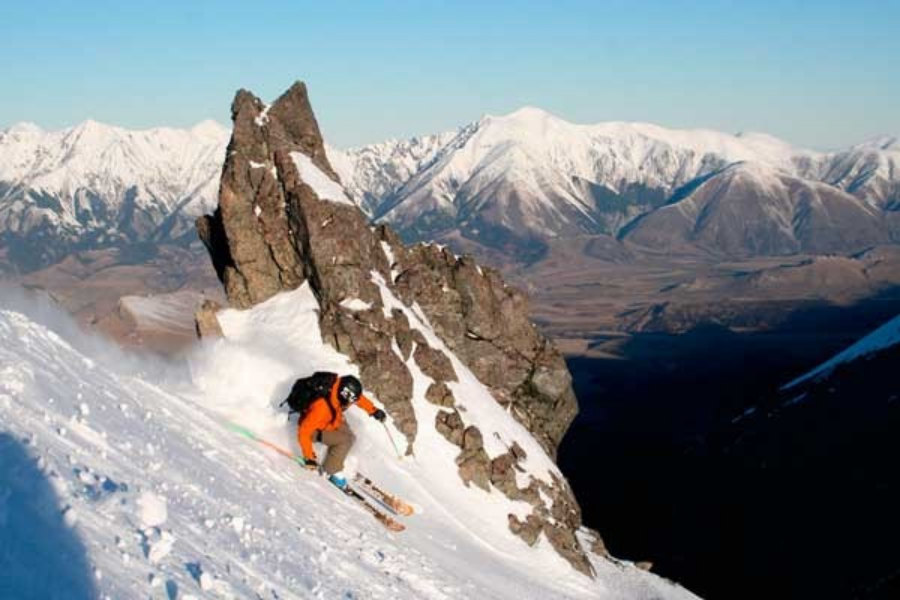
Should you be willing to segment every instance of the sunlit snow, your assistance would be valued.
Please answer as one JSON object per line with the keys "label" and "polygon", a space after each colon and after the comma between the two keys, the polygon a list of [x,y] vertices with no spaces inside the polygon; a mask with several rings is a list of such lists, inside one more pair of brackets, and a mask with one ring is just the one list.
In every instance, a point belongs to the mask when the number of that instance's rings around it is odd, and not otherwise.
{"label": "sunlit snow", "polygon": [[[399,460],[381,424],[352,409],[346,415],[358,437],[347,470],[359,469],[417,506],[403,534],[391,534],[323,479],[302,470],[283,457],[230,431],[225,424],[235,421],[283,447],[295,448],[294,427],[277,406],[296,377],[323,369],[356,374],[348,360],[320,341],[316,299],[306,285],[247,311],[226,310],[220,316],[226,339],[200,345],[181,361],[169,363],[123,352],[83,333],[54,309],[4,294],[0,316],[0,555],[19,557],[0,580],[2,597],[106,597],[315,598],[434,599],[479,598],[693,598],[688,592],[630,565],[595,558],[596,581],[577,573],[542,540],[532,549],[506,529],[505,514],[525,511],[498,493],[463,487],[454,469],[457,450],[427,423],[435,408],[421,398],[428,381],[412,360],[408,363],[415,379],[414,408],[421,425],[412,456]],[[524,445],[523,429],[483,392],[484,388],[454,359],[460,382],[453,390],[466,408],[465,419]],[[526,468],[537,474],[556,467],[531,443]],[[410,319],[435,344],[426,321]],[[490,444],[484,438],[490,454],[503,450]],[[389,424],[395,440],[404,437]]]}
{"label": "sunlit snow", "polygon": [[355,205],[346,194],[340,184],[336,182],[329,177],[316,166],[309,157],[300,152],[292,152],[291,157],[299,172],[301,178],[304,183],[310,186],[321,200],[326,200],[344,204]]}

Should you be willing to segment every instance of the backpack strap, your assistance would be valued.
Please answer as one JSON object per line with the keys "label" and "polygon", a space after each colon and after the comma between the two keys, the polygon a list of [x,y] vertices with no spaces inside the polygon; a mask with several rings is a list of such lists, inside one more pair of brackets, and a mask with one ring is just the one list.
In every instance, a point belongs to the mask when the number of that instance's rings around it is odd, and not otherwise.
{"label": "backpack strap", "polygon": [[290,397],[290,395],[282,401],[279,405],[279,408],[281,408],[286,404],[288,404],[288,419],[290,420],[291,416],[295,413],[299,414],[299,411],[295,411],[290,405],[288,402]]}
{"label": "backpack strap", "polygon": [[337,390],[339,390],[341,378],[335,375],[335,379],[327,394],[327,398],[324,398],[332,416],[330,424],[333,424],[337,418],[337,413],[333,404],[337,401]]}

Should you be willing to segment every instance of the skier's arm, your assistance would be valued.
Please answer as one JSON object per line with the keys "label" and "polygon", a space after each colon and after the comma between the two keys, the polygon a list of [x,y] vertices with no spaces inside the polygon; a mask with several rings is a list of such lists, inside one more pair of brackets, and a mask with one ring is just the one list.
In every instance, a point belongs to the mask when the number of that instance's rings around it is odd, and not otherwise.
{"label": "skier's arm", "polygon": [[363,395],[361,395],[355,404],[364,411],[371,416],[372,416],[377,410],[372,401]]}
{"label": "skier's arm", "polygon": [[377,409],[371,401],[364,396],[360,396],[359,400],[356,403],[360,408],[364,410],[372,417],[381,422],[385,421],[386,415],[383,410]]}
{"label": "skier's arm", "polygon": [[323,401],[316,401],[310,408],[306,415],[301,420],[298,425],[297,436],[304,458],[308,460],[316,460],[316,455],[313,447],[312,438],[313,434],[327,424],[329,415],[324,413],[329,413],[328,409],[325,405]]}

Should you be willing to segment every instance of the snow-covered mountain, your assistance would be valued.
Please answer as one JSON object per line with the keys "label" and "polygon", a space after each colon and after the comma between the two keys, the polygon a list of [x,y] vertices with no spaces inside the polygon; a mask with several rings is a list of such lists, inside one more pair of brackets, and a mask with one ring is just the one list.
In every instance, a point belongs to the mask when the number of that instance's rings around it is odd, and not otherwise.
{"label": "snow-covered mountain", "polygon": [[[330,152],[347,187],[373,217],[396,226],[407,239],[431,239],[459,229],[464,236],[488,246],[521,250],[542,240],[587,233],[626,234],[634,220],[669,204],[696,203],[692,198],[706,180],[717,175],[733,176],[729,168],[740,164],[762,176],[743,178],[745,192],[729,201],[740,217],[722,234],[734,238],[766,237],[765,229],[791,229],[791,221],[803,221],[818,192],[808,193],[813,183],[799,183],[777,198],[768,193],[780,185],[779,178],[826,184],[830,196],[840,195],[852,205],[824,223],[825,251],[861,249],[843,239],[880,231],[862,247],[888,238],[879,211],[897,207],[900,158],[894,138],[881,139],[837,153],[824,153],[798,148],[764,133],[729,134],[707,130],[672,130],[649,124],[612,122],[589,125],[575,125],[539,109],[527,107],[501,117],[487,116],[455,132],[406,142],[396,142],[344,152]],[[758,247],[779,246],[778,252],[808,250],[801,234],[790,233],[788,243],[765,243],[736,248],[713,245],[708,249],[726,254],[757,254]],[[842,217],[849,214],[854,233],[846,237]],[[699,241],[686,234],[678,243],[690,245]],[[691,228],[705,226],[703,221],[693,221]],[[409,145],[420,150],[414,155]]]}
{"label": "snow-covered mountain", "polygon": [[378,210],[384,199],[396,193],[399,187],[432,162],[437,154],[456,137],[457,132],[444,132],[446,133],[412,138],[408,140],[392,140],[345,151],[330,147],[327,150],[329,160],[348,191],[366,213],[372,215]]}
{"label": "snow-covered mountain", "polygon": [[865,200],[873,206],[894,211],[900,209],[900,145],[896,136],[884,136],[833,154],[820,163],[816,178],[847,191]]}
{"label": "snow-covered mountain", "polygon": [[686,195],[635,220],[622,231],[624,237],[634,243],[656,249],[686,249],[690,246],[733,257],[772,256],[800,253],[818,254],[859,251],[891,241],[891,233],[879,209],[836,187],[796,176],[761,163],[739,162],[704,178]]}
{"label": "snow-covered mountain", "polygon": [[[415,456],[399,460],[381,425],[354,410],[347,413],[358,438],[349,468],[363,471],[414,504],[417,513],[405,520],[406,532],[394,535],[324,481],[264,446],[234,434],[226,425],[234,421],[285,447],[292,447],[294,432],[277,405],[296,376],[320,369],[355,371],[348,359],[322,342],[315,298],[306,285],[246,311],[229,310],[219,315],[226,338],[197,348],[178,364],[163,364],[116,350],[85,336],[54,310],[4,294],[0,316],[0,596],[55,598],[143,597],[194,598],[551,598],[694,598],[692,594],[634,566],[590,555],[596,580],[578,573],[542,539],[532,548],[505,528],[505,514],[527,512],[528,504],[508,499],[501,494],[459,484],[454,458],[458,449],[436,432],[416,437]],[[542,478],[557,469],[522,427],[493,401],[477,380],[461,371],[460,390],[468,400],[466,418],[521,444],[528,454],[524,469]],[[414,406],[424,423],[437,410],[424,399],[426,377],[417,378]],[[486,448],[501,443],[485,436]]]}
{"label": "snow-covered mountain", "polygon": [[193,236],[191,220],[216,206],[219,175],[230,130],[212,121],[205,121],[188,130],[165,128],[137,131],[86,121],[79,125],[59,131],[46,132],[31,124],[18,124],[0,133],[0,238],[25,265],[39,265],[54,261],[73,248],[101,246],[124,242],[174,240],[188,233]]}
{"label": "snow-covered mountain", "polygon": [[[369,145],[348,150],[328,149],[328,156],[349,194],[371,218],[393,224],[407,240],[449,239],[459,233],[477,243],[512,253],[533,254],[546,240],[579,234],[610,233],[627,239],[640,218],[664,207],[685,202],[681,214],[690,212],[689,204],[702,204],[714,180],[733,178],[730,168],[741,163],[766,177],[743,178],[743,193],[728,202],[740,218],[720,234],[731,240],[767,238],[769,230],[792,230],[785,240],[724,247],[693,231],[707,230],[708,218],[685,224],[690,232],[673,241],[671,231],[649,231],[656,220],[641,225],[640,242],[656,241],[655,250],[670,251],[673,246],[698,246],[713,253],[751,255],[760,247],[778,247],[781,251],[855,251],[898,235],[900,200],[900,149],[896,137],[883,137],[829,154],[803,149],[766,134],[669,129],[646,123],[607,122],[591,125],[573,124],[537,108],[526,107],[504,116],[486,116],[455,131]],[[48,133],[31,124],[18,124],[0,133],[0,237],[16,263],[27,267],[50,263],[72,248],[90,248],[124,242],[193,239],[190,220],[215,208],[220,171],[229,133],[223,126],[207,121],[189,130],[162,128],[136,132],[89,121],[69,129]],[[822,214],[821,194],[842,198],[840,214],[818,222],[814,236],[828,241],[810,245],[804,237],[810,205]],[[778,198],[767,191],[781,187],[786,177],[796,181]]]}

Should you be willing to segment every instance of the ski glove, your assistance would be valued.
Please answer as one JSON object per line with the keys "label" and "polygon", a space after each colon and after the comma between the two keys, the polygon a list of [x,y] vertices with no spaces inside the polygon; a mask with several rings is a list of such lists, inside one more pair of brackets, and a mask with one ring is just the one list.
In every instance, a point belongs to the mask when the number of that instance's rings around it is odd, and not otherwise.
{"label": "ski glove", "polygon": [[381,422],[384,422],[386,418],[386,414],[383,410],[379,409],[377,409],[371,416],[375,419]]}
{"label": "ski glove", "polygon": [[314,459],[305,459],[304,468],[308,469],[306,470],[314,471],[318,470],[318,466],[319,466],[316,460]]}

